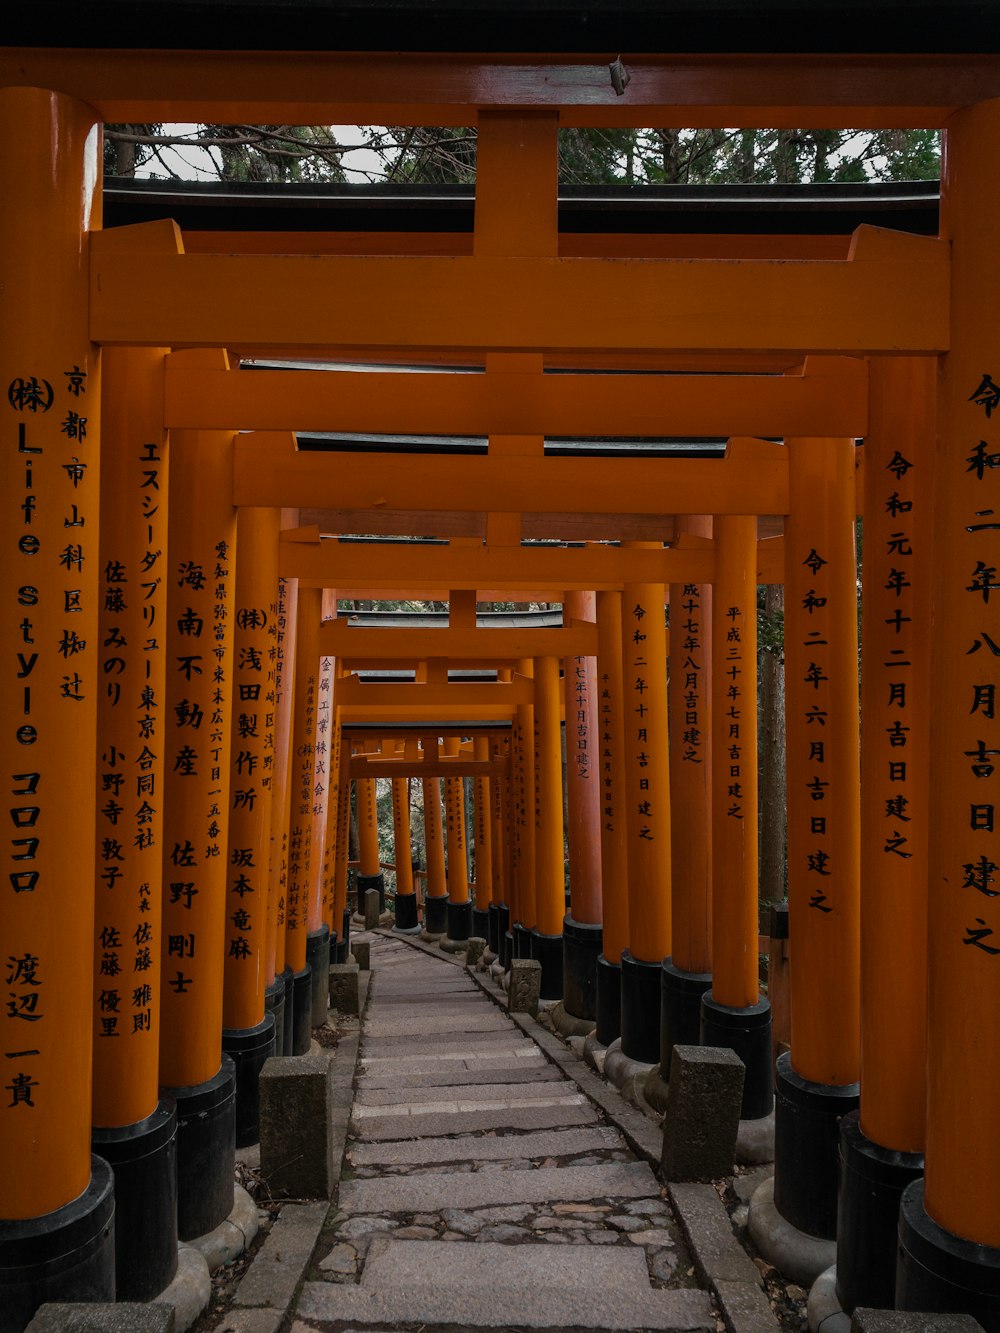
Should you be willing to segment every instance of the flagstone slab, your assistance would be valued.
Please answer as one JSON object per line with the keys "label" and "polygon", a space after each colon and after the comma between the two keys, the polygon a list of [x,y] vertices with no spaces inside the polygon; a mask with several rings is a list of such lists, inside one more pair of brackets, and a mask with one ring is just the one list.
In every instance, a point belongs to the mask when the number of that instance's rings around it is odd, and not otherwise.
{"label": "flagstone slab", "polygon": [[458,1243],[396,1239],[380,1236],[373,1239],[360,1285],[312,1282],[304,1286],[297,1311],[301,1319],[329,1322],[356,1320],[363,1323],[419,1323],[491,1327],[680,1330],[715,1329],[707,1293],[692,1289],[652,1290],[641,1251],[618,1247],[598,1249],[585,1245]]}
{"label": "flagstone slab", "polygon": [[494,1173],[446,1173],[421,1177],[398,1176],[342,1181],[338,1204],[345,1213],[379,1213],[435,1212],[448,1208],[462,1209],[512,1203],[545,1203],[614,1198],[659,1197],[659,1184],[646,1162],[624,1163],[614,1162],[591,1166],[543,1167],[531,1170]]}
{"label": "flagstone slab", "polygon": [[497,1161],[565,1156],[600,1151],[612,1151],[624,1149],[624,1141],[615,1129],[603,1127],[547,1131],[524,1134],[478,1135],[446,1139],[377,1142],[354,1142],[348,1150],[353,1165],[421,1165],[463,1161]]}
{"label": "flagstone slab", "polygon": [[577,1104],[569,1101],[553,1106],[521,1103],[500,1109],[442,1112],[419,1115],[390,1115],[352,1119],[352,1132],[356,1138],[366,1140],[388,1140],[412,1138],[424,1138],[502,1129],[537,1130],[595,1123],[600,1118],[590,1103]]}

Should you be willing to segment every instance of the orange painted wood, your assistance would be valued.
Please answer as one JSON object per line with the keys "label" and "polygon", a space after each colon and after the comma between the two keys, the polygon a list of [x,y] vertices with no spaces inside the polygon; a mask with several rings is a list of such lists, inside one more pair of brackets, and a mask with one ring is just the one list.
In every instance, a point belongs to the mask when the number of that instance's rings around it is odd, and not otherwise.
{"label": "orange painted wood", "polygon": [[560,695],[559,660],[554,657],[535,658],[534,752],[535,766],[535,794],[534,811],[536,924],[540,934],[561,936],[565,911],[565,878],[562,756],[560,732]]}
{"label": "orange painted wood", "polygon": [[[713,829],[712,786],[713,754],[713,588],[705,583],[690,579],[669,584],[669,601],[671,606],[669,701],[670,803],[674,835],[671,841],[672,959],[675,966],[687,972],[703,973],[712,971],[712,863]],[[675,544],[698,548],[711,541],[713,526],[712,516],[678,516],[675,528]]]}
{"label": "orange painted wood", "polygon": [[[608,546],[592,546],[566,549],[492,545],[464,547],[458,561],[451,547],[426,546],[407,549],[403,560],[397,546],[327,542],[282,542],[281,565],[286,577],[328,581],[340,589],[367,588],[360,596],[371,599],[380,588],[401,597],[406,589],[437,589],[443,593],[450,587],[465,585],[480,590],[505,588],[502,600],[540,600],[514,597],[515,591],[527,589],[551,589],[553,593],[619,587],[626,581],[710,582],[715,562],[711,549],[681,550],[639,550]],[[358,627],[325,625],[321,641],[339,651],[351,650]],[[452,658],[464,656],[457,642],[447,655]],[[774,558],[767,565],[768,574],[777,562]],[[444,630],[422,631],[443,635]],[[552,652],[563,652],[555,643]],[[541,600],[560,600],[557,595]],[[359,515],[359,527],[366,521]],[[489,641],[476,638],[472,643]]]}
{"label": "orange painted wood", "polygon": [[273,510],[245,509],[238,514],[234,601],[234,683],[235,701],[229,751],[230,817],[226,863],[227,885],[223,1012],[223,1026],[228,1029],[247,1029],[263,1021],[267,970],[268,884],[274,768],[278,610],[278,581],[277,564],[280,512]]}
{"label": "orange painted wood", "polygon": [[[946,350],[948,334],[948,254],[939,240],[915,237],[885,245],[873,258],[858,250],[851,262],[664,260],[510,257],[205,256],[137,252],[128,227],[93,235],[91,247],[90,338],[101,343],[250,347],[408,346],[415,348],[478,348],[499,353],[553,349],[791,351],[854,354],[884,351],[932,353]],[[628,309],[628,319],[609,318],[607,311]]]}
{"label": "orange painted wood", "polygon": [[277,676],[277,701],[275,719],[275,781],[273,790],[269,871],[268,958],[268,983],[285,970],[288,879],[288,845],[290,825],[291,781],[298,598],[298,582],[293,579],[279,579],[278,595]]}
{"label": "orange painted wood", "polygon": [[[115,349],[102,357],[101,540],[99,567],[103,572],[100,632],[108,684],[98,692],[97,896],[95,926],[93,1123],[101,1127],[133,1125],[154,1112],[158,1101],[163,878],[163,732],[170,720],[165,715],[166,656],[164,636],[148,632],[166,624],[167,525],[169,498],[168,446],[155,401],[162,384],[164,352],[153,349]],[[137,762],[138,722],[148,749],[145,773]],[[149,581],[142,597],[125,596],[130,582]]]}
{"label": "orange painted wood", "polygon": [[[166,895],[163,910],[163,971],[160,1081],[167,1086],[193,1086],[212,1078],[219,1070],[222,1021],[229,805],[229,742],[235,688],[233,650],[236,513],[226,501],[224,479],[231,466],[232,435],[220,432],[173,432],[170,442],[171,491],[175,499],[169,514],[170,575],[166,619],[167,686],[163,712],[166,719],[163,866]],[[175,503],[178,495],[187,497],[184,505]]]}
{"label": "orange painted wood", "polygon": [[425,125],[469,125],[477,108],[559,107],[561,124],[598,128],[658,125],[788,127],[805,124],[819,128],[940,126],[957,105],[1000,96],[1000,70],[990,54],[884,56],[844,55],[624,54],[631,79],[626,97],[615,97],[605,60],[547,55],[364,54],[352,52],[133,51],[112,49],[0,48],[0,84],[55,88],[94,106],[104,120],[114,122],[161,122]]}
{"label": "orange painted wood", "polygon": [[858,1081],[860,1017],[859,978],[859,724],[855,542],[854,441],[790,439],[791,503],[786,532],[785,629],[789,908],[795,954],[791,975],[792,1065],[803,1078],[816,1083],[845,1085]]}
{"label": "orange painted wood", "polygon": [[[900,1152],[923,1152],[925,1132],[926,1072],[928,822],[930,818],[928,776],[931,615],[933,468],[935,416],[935,363],[888,358],[872,366],[872,427],[866,442],[862,631],[861,865],[862,870],[861,923],[861,1129],[871,1141]],[[905,532],[911,555],[902,556],[899,534]],[[891,935],[895,946],[887,953],[883,942]]]}
{"label": "orange painted wood", "polygon": [[657,513],[669,494],[672,512],[736,512],[739,505],[767,515],[788,512],[787,461],[779,446],[741,440],[731,443],[725,459],[598,459],[574,457],[523,457],[326,454],[295,450],[291,436],[277,433],[255,433],[238,437],[233,498],[236,505],[283,504],[342,505],[358,509],[469,509],[541,512],[551,509],[555,496],[568,512]]}
{"label": "orange painted wood", "polygon": [[625,762],[625,810],[628,851],[629,950],[635,958],[648,962],[659,962],[671,953],[671,819],[667,733],[667,639],[664,617],[665,590],[662,585],[627,583],[622,597],[623,719]]}
{"label": "orange painted wood", "polygon": [[754,1005],[759,1001],[758,873],[756,520],[752,517],[725,516],[715,518],[717,577],[712,592],[713,670],[711,686],[713,710],[711,815],[712,839],[712,997],[718,1003],[740,1009]]}
{"label": "orange painted wood", "polygon": [[601,794],[600,807],[603,929],[602,940],[603,954],[610,963],[619,964],[622,951],[629,943],[628,848],[626,812],[626,778],[624,750],[622,594],[614,591],[599,591],[596,597],[598,633],[598,690]]}
{"label": "orange painted wood", "polygon": [[321,614],[322,596],[318,590],[299,588],[297,608],[294,701],[289,780],[289,844],[285,922],[286,964],[297,974],[305,967],[312,857],[312,817],[317,710],[320,672],[320,657],[317,642]]}
{"label": "orange painted wood", "polygon": [[511,375],[500,382],[490,375],[377,371],[286,371],[207,373],[177,366],[168,358],[164,413],[169,428],[224,423],[235,429],[474,435],[497,433],[580,437],[694,435],[865,434],[867,423],[867,380],[864,363],[843,359],[843,373],[792,377],[765,375]]}
{"label": "orange painted wood", "polygon": [[1000,725],[994,704],[1000,685],[1000,661],[991,646],[1000,642],[995,585],[1000,552],[996,522],[1000,416],[988,411],[992,384],[1000,373],[998,327],[981,302],[981,274],[994,252],[996,184],[982,166],[1000,130],[1000,105],[996,101],[958,113],[948,127],[942,226],[953,248],[953,354],[940,365],[934,480],[934,537],[930,787],[933,810],[930,834],[928,969],[928,1080],[925,1205],[932,1219],[952,1234],[983,1245],[1000,1246],[1000,1146],[995,1129],[1000,1119],[1000,1074],[995,1056],[996,1016],[1000,1009],[1000,944],[1000,827],[995,818]]}
{"label": "orange painted wood", "polygon": [[564,624],[587,623],[593,627],[594,652],[564,658],[562,663],[565,725],[567,842],[570,886],[570,913],[575,921],[598,925],[602,922],[602,886],[600,812],[600,730],[598,712],[596,592],[567,592],[563,605]]}
{"label": "orange painted wood", "polygon": [[[18,181],[18,205],[0,214],[0,355],[5,393],[3,424],[2,622],[4,649],[3,795],[12,814],[4,818],[4,892],[0,905],[5,987],[3,1022],[5,1095],[0,1101],[0,1215],[12,1219],[36,1217],[76,1199],[90,1181],[90,1145],[94,902],[96,745],[98,668],[100,361],[87,339],[83,271],[87,232],[99,207],[98,129],[92,109],[45,91],[4,88],[0,93],[0,160],[6,179]],[[76,398],[66,373],[76,367],[86,373],[86,395]],[[75,488],[64,469],[76,456],[89,467]],[[85,439],[64,430],[70,411],[85,419]],[[60,653],[60,641],[73,630],[81,650]],[[87,527],[63,527],[75,514]],[[36,384],[41,398],[32,412]]]}

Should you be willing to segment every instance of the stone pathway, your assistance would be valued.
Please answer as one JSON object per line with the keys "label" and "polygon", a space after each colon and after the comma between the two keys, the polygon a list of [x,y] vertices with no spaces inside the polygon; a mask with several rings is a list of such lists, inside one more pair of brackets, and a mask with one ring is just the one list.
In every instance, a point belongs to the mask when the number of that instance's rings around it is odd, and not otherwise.
{"label": "stone pathway", "polygon": [[330,1213],[294,1309],[293,1331],[417,1328],[713,1330],[717,1324],[668,1204],[649,1165],[633,1156],[619,1132],[461,969],[389,937],[372,937],[370,999],[362,1024],[359,1072],[337,1209]]}

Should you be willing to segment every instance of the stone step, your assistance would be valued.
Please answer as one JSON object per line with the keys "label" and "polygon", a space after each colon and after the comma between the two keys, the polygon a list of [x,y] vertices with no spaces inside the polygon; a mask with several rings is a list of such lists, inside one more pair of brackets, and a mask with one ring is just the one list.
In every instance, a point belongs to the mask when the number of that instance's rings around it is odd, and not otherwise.
{"label": "stone step", "polygon": [[392,1072],[362,1071],[358,1085],[363,1090],[397,1090],[425,1088],[469,1087],[489,1085],[501,1081],[505,1084],[536,1082],[553,1083],[562,1081],[562,1076],[555,1066],[522,1060],[514,1063],[491,1060],[489,1067],[468,1067],[462,1061],[453,1061],[422,1071]]}
{"label": "stone step", "polygon": [[659,1185],[647,1164],[614,1162],[590,1166],[546,1167],[497,1173],[443,1173],[416,1177],[398,1176],[341,1181],[339,1207],[350,1214],[380,1214],[442,1211],[451,1208],[463,1209],[513,1203],[589,1202],[593,1199],[659,1197]]}
{"label": "stone step", "polygon": [[524,1134],[476,1135],[430,1141],[422,1140],[353,1143],[349,1150],[350,1161],[356,1166],[385,1165],[426,1165],[464,1161],[496,1161],[553,1157],[593,1152],[622,1150],[626,1146],[617,1131],[609,1127],[546,1131]]}
{"label": "stone step", "polygon": [[355,1107],[379,1107],[386,1114],[406,1114],[404,1107],[409,1107],[411,1116],[422,1113],[425,1105],[439,1108],[441,1103],[449,1105],[456,1102],[460,1109],[471,1110],[488,1109],[516,1102],[538,1102],[553,1103],[553,1099],[562,1100],[579,1096],[575,1086],[560,1080],[537,1080],[530,1083],[509,1084],[501,1082],[465,1087],[452,1098],[446,1095],[451,1085],[408,1089],[406,1099],[400,1099],[396,1087],[368,1088],[363,1081],[359,1086],[355,1098]]}
{"label": "stone step", "polygon": [[432,1011],[407,1009],[405,1013],[398,1016],[382,1016],[370,1010],[364,1027],[368,1036],[405,1036],[409,1038],[420,1038],[429,1034],[462,1034],[466,1032],[499,1032],[510,1033],[514,1026],[502,1015],[492,1008],[484,1013],[481,1008],[471,1007],[459,1016],[438,1016]]}
{"label": "stone step", "polygon": [[486,1053],[491,1046],[501,1047],[523,1042],[517,1031],[512,1025],[500,1030],[473,1032],[456,1032],[434,1035],[415,1044],[413,1034],[368,1036],[366,1019],[363,1046],[364,1057],[375,1055],[410,1054],[436,1054],[454,1049],[475,1048],[481,1053]]}
{"label": "stone step", "polygon": [[387,1071],[412,1072],[416,1067],[438,1068],[459,1067],[464,1063],[471,1068],[484,1068],[509,1061],[517,1065],[526,1064],[545,1063],[545,1056],[531,1041],[515,1037],[504,1043],[491,1041],[485,1044],[477,1037],[468,1042],[435,1046],[431,1052],[413,1051],[412,1043],[405,1054],[398,1053],[398,1048],[391,1048],[396,1054],[374,1055],[369,1053],[369,1045],[376,1044],[365,1041],[365,1052],[360,1058],[362,1066],[369,1069],[379,1068]]}
{"label": "stone step", "polygon": [[[351,1121],[351,1131],[356,1138],[366,1140],[391,1140],[419,1136],[430,1138],[498,1129],[539,1130],[596,1123],[599,1117],[592,1105],[581,1098],[579,1103],[567,1100],[555,1106],[540,1106],[530,1103],[516,1103],[501,1109],[466,1111],[436,1112],[428,1115],[389,1115],[365,1116]],[[382,1108],[362,1108],[370,1111]]]}
{"label": "stone step", "polygon": [[693,1289],[652,1290],[643,1253],[637,1250],[572,1245],[472,1243],[397,1240],[377,1235],[371,1245],[360,1284],[309,1282],[303,1288],[297,1310],[299,1318],[319,1322],[355,1321],[368,1324],[416,1323],[473,1327],[633,1330],[715,1330],[707,1293]]}

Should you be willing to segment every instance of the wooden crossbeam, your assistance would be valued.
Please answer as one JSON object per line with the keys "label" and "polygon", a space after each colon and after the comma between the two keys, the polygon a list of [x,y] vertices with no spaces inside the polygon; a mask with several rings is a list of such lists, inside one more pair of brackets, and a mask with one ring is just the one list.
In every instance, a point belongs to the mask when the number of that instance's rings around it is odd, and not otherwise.
{"label": "wooden crossbeam", "polygon": [[320,655],[332,655],[350,666],[359,658],[396,664],[400,661],[422,661],[432,658],[447,658],[450,665],[455,665],[455,659],[479,664],[493,662],[515,662],[520,658],[543,656],[567,657],[597,655],[597,627],[578,623],[567,628],[489,627],[471,629],[406,627],[399,628],[352,626],[344,621],[324,623],[319,632]]}
{"label": "wooden crossbeam", "polygon": [[841,128],[941,126],[959,106],[1000,96],[1000,66],[992,54],[837,55],[625,54],[630,80],[626,97],[617,97],[609,79],[607,58],[519,54],[510,56],[309,51],[282,52],[21,48],[0,49],[0,85],[31,86],[63,91],[95,107],[101,119],[111,122],[184,122],[268,124],[462,125],[472,124],[478,108],[559,107],[561,125],[598,128],[658,125]]}
{"label": "wooden crossbeam", "polygon": [[352,778],[377,777],[390,778],[413,777],[425,778],[444,777],[504,777],[510,773],[510,761],[507,757],[478,761],[457,756],[453,759],[441,756],[438,760],[426,759],[416,760],[402,756],[394,758],[379,756],[356,755],[351,758],[350,773]]}
{"label": "wooden crossbeam", "polygon": [[214,372],[194,367],[177,355],[167,357],[164,417],[167,428],[465,435],[512,434],[593,437],[731,436],[735,435],[862,436],[867,433],[867,377],[864,362],[845,358],[823,362],[823,373],[798,376],[577,375],[475,374],[309,371]]}
{"label": "wooden crossbeam", "polygon": [[566,512],[783,514],[788,510],[787,451],[781,446],[759,441],[731,441],[725,459],[544,457],[540,456],[331,454],[296,450],[293,437],[282,433],[257,432],[237,437],[234,452],[234,504],[257,506],[342,506],[358,510],[387,508],[527,512],[549,511],[558,503]]}
{"label": "wooden crossbeam", "polygon": [[[344,588],[397,589],[402,597],[404,588],[508,590],[503,599],[510,601],[509,590],[546,589],[563,591],[617,588],[625,582],[711,582],[714,576],[714,556],[712,550],[640,550],[609,546],[568,548],[465,546],[461,547],[339,542],[329,540],[310,544],[296,541],[281,542],[279,570],[282,576],[320,582],[325,586]],[[531,599],[541,600],[536,590]],[[371,597],[370,590],[359,595]]]}
{"label": "wooden crossbeam", "polygon": [[409,346],[413,348],[476,348],[488,351],[543,351],[547,349],[798,351],[830,354],[939,353],[948,349],[949,262],[946,242],[860,227],[851,260],[798,262],[505,257],[411,257],[194,255],[137,251],[128,226],[91,234],[90,338],[99,343],[165,346]]}

